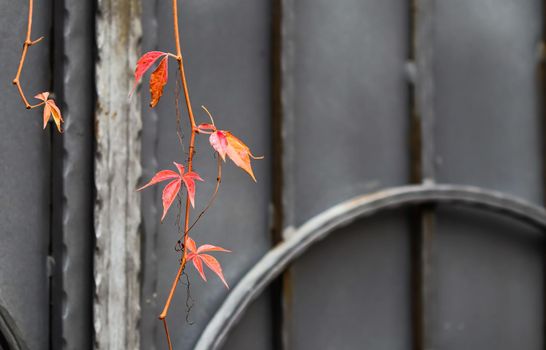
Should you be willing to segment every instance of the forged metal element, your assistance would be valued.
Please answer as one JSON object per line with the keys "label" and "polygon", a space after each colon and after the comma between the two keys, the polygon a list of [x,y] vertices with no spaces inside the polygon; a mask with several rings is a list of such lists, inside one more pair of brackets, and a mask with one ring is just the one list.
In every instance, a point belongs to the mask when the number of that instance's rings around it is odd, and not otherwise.
{"label": "forged metal element", "polygon": [[504,214],[542,228],[546,228],[546,210],[519,198],[499,192],[470,186],[450,185],[418,185],[414,186],[404,186],[388,189],[368,195],[362,195],[337,205],[312,218],[293,233],[288,239],[271,250],[250,270],[230,293],[201,336],[196,346],[196,350],[218,349],[225,340],[229,332],[240,318],[249,305],[290,263],[304,252],[311,246],[335,230],[347,225],[357,219],[374,214],[379,211],[403,206],[430,203],[458,203],[481,208]]}
{"label": "forged metal element", "polygon": [[434,103],[434,47],[433,49],[434,38],[433,33],[434,25],[433,21],[435,0],[415,0],[415,28],[414,47],[416,71],[416,109],[420,120],[421,138],[421,173],[424,183],[434,182],[435,178],[435,156],[434,133],[435,106]]}
{"label": "forged metal element", "polygon": [[141,219],[140,212],[140,197],[135,190],[141,172],[140,161],[140,139],[139,134],[141,129],[140,102],[137,96],[127,99],[133,79],[130,68],[136,66],[138,45],[141,35],[140,0],[99,0],[96,25],[98,57],[96,67],[96,87],[97,91],[95,180],[96,192],[95,215],[95,229],[96,241],[94,273],[95,288],[94,311],[95,349],[139,349],[138,321],[140,316],[140,244],[139,227]]}
{"label": "forged metal element", "polygon": [[[159,258],[158,253],[159,227],[160,223],[157,219],[161,214],[158,203],[155,199],[157,192],[161,189],[157,186],[149,190],[141,192],[142,232],[142,262],[141,279],[142,283],[141,296],[141,315],[155,315],[161,306],[157,295],[159,270],[158,265]],[[141,143],[143,145],[141,154],[142,178],[150,180],[158,170],[160,165],[158,161],[159,117],[156,109],[144,104],[141,111],[143,125]],[[142,40],[142,52],[162,49],[159,45],[159,26],[158,16],[159,0],[148,0],[142,2],[142,25],[145,30]],[[139,324],[140,340],[141,349],[155,350],[158,342],[158,334],[164,335],[158,331],[158,327],[162,326],[156,317],[142,317]]]}
{"label": "forged metal element", "polygon": [[[280,35],[281,47],[281,56],[280,60],[281,68],[281,94],[280,98],[282,118],[281,123],[281,135],[283,147],[282,152],[282,172],[283,190],[282,195],[283,217],[283,223],[284,227],[292,227],[295,223],[295,195],[294,162],[295,162],[294,135],[295,105],[294,101],[295,95],[295,79],[294,72],[296,43],[295,42],[295,0],[281,0],[281,31]],[[293,230],[285,230],[284,233],[289,233]]]}
{"label": "forged metal element", "polygon": [[55,1],[55,13],[62,14],[55,22],[54,90],[57,94],[65,120],[63,136],[55,134],[53,140],[53,154],[63,156],[53,157],[53,212],[52,253],[56,262],[53,279],[52,296],[53,311],[52,320],[52,347],[56,349],[90,349],[92,341],[92,302],[93,214],[92,199],[93,145],[94,79],[93,75],[94,57],[94,48],[93,27],[94,23],[93,2],[75,0]]}
{"label": "forged metal element", "polygon": [[[420,143],[418,171],[420,177],[419,181],[424,184],[434,183],[436,179],[435,161],[436,157],[435,136],[434,126],[435,122],[434,53],[434,15],[435,0],[413,0],[414,9],[412,38],[416,72],[415,79],[415,92],[414,99],[419,127]],[[414,309],[416,320],[414,327],[414,339],[416,347],[426,349],[434,347],[430,333],[436,323],[434,320],[436,300],[432,286],[435,246],[435,215],[431,207],[420,210],[419,234],[412,236],[419,240],[415,246],[417,259],[413,261],[414,267],[415,280]]]}
{"label": "forged metal element", "polygon": [[0,305],[0,348],[6,347],[6,350],[27,350],[28,348],[23,339],[22,334],[17,325],[15,321],[4,307]]}

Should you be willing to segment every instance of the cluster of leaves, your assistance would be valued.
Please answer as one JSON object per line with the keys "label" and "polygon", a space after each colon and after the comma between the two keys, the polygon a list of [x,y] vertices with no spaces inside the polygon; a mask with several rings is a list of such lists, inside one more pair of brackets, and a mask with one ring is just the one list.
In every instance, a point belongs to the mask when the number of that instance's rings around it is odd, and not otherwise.
{"label": "cluster of leaves", "polygon": [[[227,156],[239,167],[248,173],[255,182],[256,179],[251,166],[251,159],[262,159],[251,154],[249,147],[229,131],[217,129],[211,116],[211,123],[205,123],[198,125],[194,131],[198,134],[210,135],[209,140],[211,146],[225,162]],[[177,162],[173,162],[178,171],[168,170],[162,170],[156,173],[148,183],[137,190],[141,190],[155,184],[165,181],[169,181],[162,191],[163,213],[161,218],[162,222],[175,199],[180,193],[182,186],[186,188],[191,205],[195,208],[195,195],[196,189],[195,180],[204,181],[198,173],[193,171],[185,172],[185,167]],[[176,55],[159,51],[152,51],[145,54],[138,60],[134,75],[135,81],[130,96],[134,93],[138,84],[146,72],[160,59],[159,63],[150,76],[149,89],[151,98],[150,107],[154,107],[158,104],[168,80],[168,59]],[[192,238],[188,237],[186,244],[188,252],[187,261],[191,261],[203,279],[207,281],[203,268],[203,263],[211,269],[222,281],[228,289],[228,285],[224,277],[221,265],[213,256],[204,253],[213,251],[226,252],[230,251],[220,247],[208,244],[204,244],[198,248]]]}

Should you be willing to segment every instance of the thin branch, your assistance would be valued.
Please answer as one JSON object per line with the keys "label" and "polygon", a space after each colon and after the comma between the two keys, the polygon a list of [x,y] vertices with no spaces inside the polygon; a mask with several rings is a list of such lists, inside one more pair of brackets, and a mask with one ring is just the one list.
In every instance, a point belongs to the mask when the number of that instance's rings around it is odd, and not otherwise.
{"label": "thin branch", "polygon": [[[191,125],[191,134],[189,144],[189,151],[187,165],[188,171],[192,171],[193,167],[193,159],[195,144],[195,139],[197,128],[190,99],[182,56],[180,44],[178,17],[178,11],[177,0],[172,0],[172,5],[174,29],[175,40],[177,55],[178,66],[188,113],[189,120]],[[186,265],[187,257],[187,244],[191,203],[190,205],[189,195],[187,195],[186,202],[186,206],[184,219],[183,252],[178,271],[172,284],[171,289],[163,310],[159,317],[164,323],[166,326],[165,319],[167,316],[173,296],[176,290],[178,283]],[[169,338],[168,330],[166,327],[167,337]]]}
{"label": "thin branch", "polygon": [[20,76],[22,72],[26,58],[27,53],[29,48],[30,47],[40,42],[44,38],[43,36],[35,40],[31,40],[32,25],[33,7],[33,0],[29,0],[29,7],[27,27],[27,31],[25,40],[23,44],[23,48],[17,72],[15,77],[11,83],[16,86],[21,98],[27,109],[32,109],[40,106],[44,103],[40,103],[33,105],[30,104],[27,99],[20,83]]}
{"label": "thin branch", "polygon": [[162,319],[167,339],[169,350],[172,350],[172,345],[169,333],[167,322],[165,319]]}
{"label": "thin branch", "polygon": [[221,182],[222,172],[222,162],[220,157],[218,155],[217,160],[217,173],[216,184],[215,189],[209,200],[207,205],[200,213],[196,219],[189,228],[187,232],[188,234],[192,229],[213,204],[217,196]]}

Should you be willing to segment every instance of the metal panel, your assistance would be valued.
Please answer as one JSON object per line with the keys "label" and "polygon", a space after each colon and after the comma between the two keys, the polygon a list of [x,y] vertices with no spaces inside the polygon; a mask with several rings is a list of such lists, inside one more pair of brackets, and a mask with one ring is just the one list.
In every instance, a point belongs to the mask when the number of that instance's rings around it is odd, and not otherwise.
{"label": "metal panel", "polygon": [[[270,180],[270,1],[242,0],[227,2],[192,0],[180,2],[182,51],[184,55],[190,92],[198,122],[206,122],[208,118],[197,107],[202,104],[210,109],[218,126],[230,130],[248,144],[255,154],[266,156],[265,160],[253,162],[253,166],[258,182],[254,182],[229,161],[224,165],[222,186],[214,205],[191,233],[199,245],[207,242],[230,249],[234,253],[227,255],[218,254],[228,283],[233,286],[239,279],[270,247],[269,219]],[[161,190],[155,189],[143,194],[143,211],[154,209],[144,216],[144,239],[147,243],[144,250],[143,305],[145,309],[141,332],[145,349],[166,347],[163,328],[156,318],[166,299],[169,287],[176,273],[178,256],[174,249],[178,234],[175,224],[175,209],[168,215],[163,224],[159,225],[161,202]],[[171,80],[160,103],[154,112],[143,102],[144,137],[142,162],[145,166],[144,178],[149,179],[156,170],[172,167],[172,161],[183,162],[187,150],[180,147],[176,133],[176,116],[174,96],[176,74],[173,68],[169,75]],[[191,349],[197,338],[228,292],[213,274],[205,284],[190,265],[188,272],[191,282],[191,291],[195,304],[189,316],[194,325],[186,324],[185,295],[184,287],[181,283],[168,316],[174,347],[180,349]],[[154,49],[169,50],[173,48],[173,40],[170,2],[148,3],[145,8],[143,52]],[[205,137],[198,137],[195,168],[207,182],[198,184],[194,217],[205,206],[214,186],[216,175],[216,161]],[[246,331],[259,333],[268,327],[253,324],[254,329]],[[182,128],[187,131],[187,116],[182,114]],[[260,315],[264,322],[269,322],[270,314],[264,313]],[[148,101],[147,88],[142,88],[143,100]]]}
{"label": "metal panel", "polygon": [[437,120],[438,181],[442,182],[471,184],[506,191],[538,203],[543,203],[542,180],[542,163],[541,118],[537,75],[538,53],[543,20],[540,0],[465,0],[461,1],[441,1],[437,2],[436,35],[435,39],[436,53]]}
{"label": "metal panel", "polygon": [[[0,36],[2,40],[2,58],[0,62],[0,70],[2,81],[0,132],[0,200],[3,204],[0,213],[0,236],[2,237],[0,247],[0,296],[6,304],[1,306],[6,308],[21,329],[24,338],[31,349],[46,349],[49,342],[49,279],[47,267],[50,238],[50,187],[51,183],[50,144],[50,130],[42,131],[42,115],[39,109],[26,111],[16,90],[10,83],[16,71],[20,56],[20,51],[26,34],[28,1],[14,2],[5,0],[0,2],[0,11],[2,18],[0,25]],[[39,92],[50,89],[51,1],[38,1],[34,6],[33,39],[43,35],[47,38],[39,44],[30,48],[21,79],[22,85],[30,97]]]}
{"label": "metal panel", "polygon": [[[291,69],[283,72],[286,105],[285,114],[291,133],[284,146],[292,163],[286,164],[287,182],[293,184],[284,191],[288,202],[285,212],[285,228],[300,225],[312,216],[335,204],[361,193],[369,193],[385,187],[407,183],[409,179],[409,142],[408,93],[405,70],[408,53],[407,29],[408,25],[408,4],[400,1],[371,1],[349,0],[339,1],[292,1],[293,9],[283,8],[283,14],[288,17],[291,37],[284,37],[285,60],[292,59]],[[360,313],[368,306],[364,292],[376,275],[369,275],[369,280],[358,279],[349,281],[348,274],[333,276],[334,270],[309,275],[313,265],[324,266],[318,262],[330,255],[341,258],[343,250],[335,245],[328,249],[322,244],[296,262],[288,278],[285,292],[292,297],[284,302],[286,308],[284,336],[287,347],[296,349],[327,348],[355,348],[357,342],[366,337],[370,313]],[[393,325],[391,315],[386,311],[383,325],[391,327],[393,343],[383,344],[394,348],[410,340],[408,318],[399,317]],[[334,302],[344,293],[342,288],[325,288],[332,280],[349,284],[351,289],[363,292],[363,298],[357,302]],[[367,268],[358,255],[350,254],[343,261],[328,266],[343,270],[342,263],[364,272]],[[387,231],[394,230],[403,237],[407,231],[405,221],[397,217],[391,217],[392,225]],[[406,301],[398,298],[404,291],[392,296],[392,305],[408,305],[408,310],[401,308],[399,316],[409,314],[409,287]],[[339,310],[347,311],[347,321],[351,320],[363,327],[342,327]],[[354,247],[361,243],[359,236],[351,235]],[[325,292],[309,292],[321,286]],[[391,267],[396,266],[401,260],[393,260]],[[334,333],[327,332],[337,323]],[[399,271],[400,277],[410,271]],[[371,347],[380,343],[365,343]]]}
{"label": "metal panel", "polygon": [[258,298],[251,304],[246,314],[234,328],[226,342],[221,349],[225,350],[234,349],[241,350],[274,350],[278,349],[274,345],[276,342],[273,332],[273,317],[271,317],[271,301],[272,297],[271,290],[268,289]]}
{"label": "metal panel", "polygon": [[292,269],[293,275],[299,277],[295,282],[292,311],[293,330],[289,349],[408,349],[411,343],[410,310],[410,262],[409,237],[405,234],[407,223],[404,212],[390,213],[381,213],[365,221],[360,221],[336,233],[329,238],[319,243],[305,255],[294,263]]}
{"label": "metal panel", "polygon": [[345,0],[341,1],[295,1],[294,60],[294,97],[294,139],[286,147],[294,147],[295,222],[286,222],[286,226],[302,223],[312,216],[334,204],[360,193],[372,192],[380,188],[406,183],[409,178],[407,88],[404,72],[408,45],[406,38],[408,23],[408,5],[396,0],[380,1]]}
{"label": "metal panel", "polygon": [[406,205],[418,205],[434,203],[457,203],[479,207],[508,215],[521,220],[542,229],[546,226],[546,212],[544,208],[527,203],[522,200],[497,192],[462,186],[437,185],[435,186],[404,186],[385,190],[369,195],[362,195],[339,204],[316,216],[303,225],[286,240],[269,251],[244,277],[232,291],[200,337],[196,349],[216,349],[225,340],[226,336],[253,300],[280,274],[284,271],[291,262],[318,241],[335,231],[346,226],[358,218],[371,215],[382,210],[395,208]]}
{"label": "metal panel", "polygon": [[438,322],[435,326],[436,335],[434,344],[440,349],[477,349],[544,349],[545,342],[543,337],[544,327],[544,268],[545,264],[544,249],[544,235],[536,230],[495,214],[478,213],[467,210],[441,207],[438,211],[438,276]]}
{"label": "metal panel", "polygon": [[[514,1],[469,0],[456,2],[437,1],[435,38],[436,62],[437,164],[439,181],[472,184],[501,190],[518,195],[536,203],[543,203],[543,151],[540,131],[542,123],[537,76],[538,50],[542,34],[542,1],[536,0]],[[543,241],[526,238],[531,230],[520,224],[485,215],[480,215],[446,209],[438,214],[438,265],[436,278],[438,303],[437,322],[434,331],[434,346],[447,349],[515,348],[538,349],[544,347],[543,288],[544,274]]]}

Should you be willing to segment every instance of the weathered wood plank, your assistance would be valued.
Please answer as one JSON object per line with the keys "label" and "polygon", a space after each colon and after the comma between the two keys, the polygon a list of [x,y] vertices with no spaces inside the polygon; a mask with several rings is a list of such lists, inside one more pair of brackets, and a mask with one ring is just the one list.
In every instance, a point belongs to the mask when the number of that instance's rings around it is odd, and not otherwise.
{"label": "weathered wood plank", "polygon": [[135,189],[141,172],[140,159],[140,133],[141,127],[140,102],[137,96],[129,100],[127,96],[132,83],[131,67],[135,65],[137,58],[137,47],[141,36],[140,3],[136,0],[99,0],[98,4],[97,25],[97,42],[98,54],[96,68],[97,100],[96,119],[96,139],[95,178],[96,191],[95,220],[96,248],[95,253],[95,292],[94,311],[95,349],[139,349],[139,333],[137,328],[140,311],[139,295],[140,249],[139,227],[140,223],[140,198]]}

